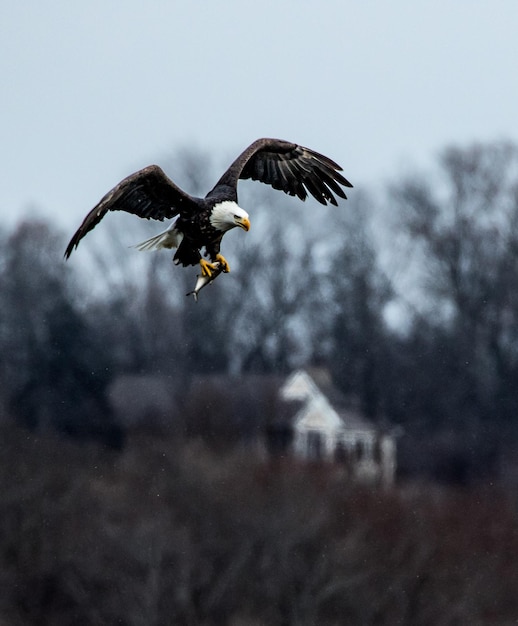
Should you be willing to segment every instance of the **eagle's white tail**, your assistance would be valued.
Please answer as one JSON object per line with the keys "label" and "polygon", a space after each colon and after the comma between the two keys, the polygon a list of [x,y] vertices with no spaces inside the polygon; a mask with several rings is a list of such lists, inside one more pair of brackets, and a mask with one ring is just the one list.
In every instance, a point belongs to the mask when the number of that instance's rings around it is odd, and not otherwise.
{"label": "eagle's white tail", "polygon": [[141,251],[155,250],[165,248],[170,249],[177,248],[180,244],[184,235],[176,229],[174,227],[176,220],[174,221],[168,229],[144,241],[133,246],[134,247]]}

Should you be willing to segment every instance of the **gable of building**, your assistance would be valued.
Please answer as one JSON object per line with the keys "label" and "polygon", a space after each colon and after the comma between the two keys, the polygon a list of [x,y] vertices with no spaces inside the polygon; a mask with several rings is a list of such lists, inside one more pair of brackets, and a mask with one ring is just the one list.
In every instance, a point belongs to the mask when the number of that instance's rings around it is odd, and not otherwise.
{"label": "gable of building", "polygon": [[344,429],[343,421],[324,396],[317,395],[306,402],[299,410],[294,419],[293,428],[298,431],[305,430],[317,430],[329,433],[334,433]]}

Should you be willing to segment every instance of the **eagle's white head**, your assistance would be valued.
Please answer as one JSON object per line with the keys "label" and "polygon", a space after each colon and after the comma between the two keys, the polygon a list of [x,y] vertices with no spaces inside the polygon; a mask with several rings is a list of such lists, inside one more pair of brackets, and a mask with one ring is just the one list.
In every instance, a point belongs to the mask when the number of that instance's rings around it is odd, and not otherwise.
{"label": "eagle's white head", "polygon": [[221,231],[226,231],[236,227],[242,228],[247,232],[250,228],[249,214],[233,201],[224,201],[219,203],[215,204],[210,215],[210,222],[213,227]]}

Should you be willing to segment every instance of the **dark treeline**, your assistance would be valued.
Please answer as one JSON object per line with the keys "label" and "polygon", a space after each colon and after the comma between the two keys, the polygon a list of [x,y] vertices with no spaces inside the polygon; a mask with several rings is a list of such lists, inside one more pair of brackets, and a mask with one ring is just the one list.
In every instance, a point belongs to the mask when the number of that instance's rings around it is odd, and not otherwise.
{"label": "dark treeline", "polygon": [[111,453],[97,446],[26,434],[27,430],[0,428],[2,459],[0,478],[0,620],[10,626],[111,626],[118,623],[127,626],[304,626],[348,624],[362,626],[411,626],[513,624],[518,614],[516,509],[511,500],[494,489],[463,492],[436,487],[421,491],[405,487],[391,493],[373,492],[345,483],[327,467],[275,466],[259,464],[239,454],[214,455],[198,442],[175,446],[171,439],[130,435],[122,453]]}
{"label": "dark treeline", "polygon": [[[130,216],[110,215],[84,242],[68,264],[61,257],[67,237],[46,221],[23,221],[0,235],[0,400],[4,414],[39,432],[53,429],[80,437],[100,437],[112,446],[121,446],[125,428],[115,421],[106,400],[106,387],[122,373],[169,375],[172,385],[183,389],[192,376],[207,373],[282,373],[305,363],[327,363],[339,388],[358,398],[366,415],[402,427],[400,467],[403,472],[463,481],[496,473],[518,436],[518,341],[518,168],[518,148],[505,142],[444,150],[436,171],[396,181],[384,198],[375,200],[361,190],[353,190],[351,199],[337,209],[303,204],[245,183],[242,204],[250,209],[254,222],[251,234],[231,233],[225,239],[225,250],[234,271],[203,291],[198,305],[184,295],[193,287],[196,271],[172,267],[169,253],[139,253],[126,247],[147,236],[146,224]],[[175,162],[190,191],[199,193],[207,184],[187,154]]]}

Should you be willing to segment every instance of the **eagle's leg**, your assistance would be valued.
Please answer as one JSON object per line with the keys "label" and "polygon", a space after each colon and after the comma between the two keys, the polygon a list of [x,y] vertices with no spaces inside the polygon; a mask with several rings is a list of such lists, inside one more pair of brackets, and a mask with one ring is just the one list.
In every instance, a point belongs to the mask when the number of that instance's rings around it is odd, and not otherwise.
{"label": "eagle's leg", "polygon": [[230,272],[230,267],[226,259],[219,252],[216,256],[216,261],[220,263],[222,268],[222,271],[226,273]]}

